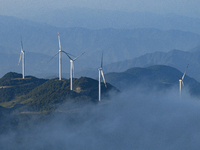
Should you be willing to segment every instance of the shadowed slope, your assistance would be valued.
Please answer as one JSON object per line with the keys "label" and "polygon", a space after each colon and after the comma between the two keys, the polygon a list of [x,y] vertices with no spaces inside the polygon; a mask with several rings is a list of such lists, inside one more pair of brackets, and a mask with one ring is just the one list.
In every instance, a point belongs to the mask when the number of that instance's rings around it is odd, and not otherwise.
{"label": "shadowed slope", "polygon": [[[184,74],[175,68],[169,66],[161,65],[154,65],[156,66],[152,66],[144,68],[137,68],[139,67],[129,69],[126,71],[119,73],[109,73],[105,75],[108,82],[115,86],[116,87],[121,90],[125,90],[128,88],[136,86],[142,86],[148,89],[156,88],[158,90],[166,89],[171,88],[175,86],[177,86],[177,90],[178,90],[178,86],[179,84],[177,76],[181,77]],[[186,75],[184,81],[185,86],[189,88],[191,94],[198,95],[199,95],[200,88],[196,89],[200,84],[194,79],[189,77],[186,72]]]}

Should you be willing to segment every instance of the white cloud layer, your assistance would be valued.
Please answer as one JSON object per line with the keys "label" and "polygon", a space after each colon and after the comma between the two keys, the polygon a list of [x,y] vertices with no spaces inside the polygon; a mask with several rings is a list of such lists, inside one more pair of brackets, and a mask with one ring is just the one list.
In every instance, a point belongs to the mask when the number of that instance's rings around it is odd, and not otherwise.
{"label": "white cloud layer", "polygon": [[180,99],[176,90],[165,92],[149,92],[139,89],[133,89],[128,92],[125,92],[113,98],[111,103],[107,105],[103,105],[92,107],[86,107],[79,112],[74,119],[70,118],[67,114],[55,114],[53,118],[48,122],[44,122],[38,125],[33,125],[30,129],[26,130],[24,129],[17,132],[10,132],[10,134],[2,135],[0,137],[1,144],[1,149],[82,149],[120,149],[118,150],[125,149],[147,149],[151,150],[160,149],[164,150],[167,149],[198,149],[200,145],[199,141],[200,135],[200,102],[183,92],[182,99]]}

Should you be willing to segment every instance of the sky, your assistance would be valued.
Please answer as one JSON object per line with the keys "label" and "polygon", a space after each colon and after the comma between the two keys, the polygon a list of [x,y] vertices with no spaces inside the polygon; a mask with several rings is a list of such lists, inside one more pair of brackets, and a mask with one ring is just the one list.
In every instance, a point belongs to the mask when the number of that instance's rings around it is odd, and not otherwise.
{"label": "sky", "polygon": [[59,9],[71,7],[85,7],[95,9],[117,10],[128,11],[134,12],[135,11],[145,12],[164,13],[175,13],[180,15],[184,15],[194,17],[199,17],[200,13],[200,9],[199,8],[200,4],[200,0],[144,0],[139,0],[141,1],[135,0],[94,0],[59,0],[0,0],[0,14],[2,15],[6,15],[19,17],[23,15],[28,13],[33,15],[39,13],[37,12],[41,12],[54,9]]}

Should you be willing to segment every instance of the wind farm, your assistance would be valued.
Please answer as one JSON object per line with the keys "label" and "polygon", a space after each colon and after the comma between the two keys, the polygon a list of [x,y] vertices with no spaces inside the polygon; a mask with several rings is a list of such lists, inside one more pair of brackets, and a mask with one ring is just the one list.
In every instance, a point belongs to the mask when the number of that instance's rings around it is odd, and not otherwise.
{"label": "wind farm", "polygon": [[[74,63],[77,59],[77,66],[84,60],[78,58],[85,56],[85,51],[76,57],[67,52],[69,51],[64,51],[61,46],[60,34],[58,32],[58,44],[59,50],[48,62],[52,61],[58,54],[58,66],[52,70],[56,72],[58,71],[58,77],[47,79],[38,78],[30,75],[25,75],[23,69],[22,70],[22,75],[15,72],[9,72],[0,79],[0,114],[1,116],[1,111],[6,112],[14,118],[8,119],[4,115],[2,118],[7,121],[14,130],[20,130],[22,123],[29,127],[28,123],[39,116],[35,124],[42,122],[49,122],[52,116],[56,116],[56,121],[53,119],[52,121],[57,123],[60,118],[69,120],[72,124],[74,131],[78,125],[82,126],[83,116],[87,118],[93,116],[93,115],[98,117],[90,122],[96,122],[96,120],[100,120],[109,114],[109,122],[118,122],[118,118],[112,121],[112,117],[121,114],[121,109],[132,110],[128,112],[131,116],[145,111],[147,105],[152,107],[150,112],[148,114],[155,113],[158,105],[162,106],[163,101],[154,100],[162,94],[162,100],[172,100],[177,102],[178,97],[175,95],[181,95],[181,100],[184,104],[187,93],[193,99],[200,99],[200,83],[186,74],[189,64],[184,73],[181,72],[176,68],[164,65],[154,65],[147,67],[134,67],[122,72],[113,72],[105,71],[104,61],[108,58],[107,52],[101,54],[97,53],[96,58],[100,59],[100,65],[95,70],[96,78],[85,77],[75,78],[74,73]],[[70,59],[70,76],[68,80],[62,76],[62,68],[68,65],[69,61],[62,61],[61,56],[63,52],[66,56],[67,60]],[[22,68],[24,67],[24,51],[21,39],[21,51],[18,65],[22,60]],[[3,124],[0,128],[0,132],[8,132],[3,129],[10,130],[8,125],[8,127]],[[114,109],[113,108],[117,110],[112,116],[109,112]],[[131,93],[129,101],[127,101],[125,97]],[[179,83],[178,85],[176,75],[183,77],[179,78]],[[183,81],[185,82],[184,90],[182,91]],[[67,124],[63,124],[64,126],[69,125],[67,121]],[[179,90],[176,88],[179,84]],[[28,60],[30,56],[25,58]],[[91,57],[87,57],[88,61]],[[87,66],[91,66],[89,62]],[[122,118],[126,118],[125,114]],[[103,71],[107,72],[105,75]],[[130,101],[132,105],[130,107]],[[29,63],[26,64],[28,67]],[[23,79],[19,78],[22,76]],[[174,92],[175,94],[170,94]],[[171,102],[166,102],[167,104]]]}
{"label": "wind farm", "polygon": [[[70,90],[73,91],[73,90],[76,91],[76,89],[73,89],[74,71],[74,61],[75,61],[85,53],[86,52],[84,52],[76,57],[77,56],[72,55],[69,53],[63,50],[61,47],[60,35],[58,31],[58,41],[59,51],[47,62],[49,62],[58,55],[59,55],[58,62],[59,62],[58,69],[58,75],[59,75],[58,79],[61,80],[62,80],[62,71],[61,63],[62,65],[61,53],[64,53],[69,58],[70,62],[70,80],[69,78],[70,84]],[[102,52],[100,68],[98,69],[99,73],[98,82],[98,101],[101,101],[102,98],[101,93],[101,77],[102,77],[104,84],[105,88],[107,88],[107,83],[106,85],[105,77],[103,71],[103,54]],[[18,66],[21,60],[22,60],[22,78],[24,78],[24,53],[22,41],[21,39],[21,52],[19,61]],[[186,74],[187,68],[188,70],[188,64],[187,67],[184,73],[183,74],[182,78],[178,77],[179,79],[179,94],[181,98],[181,85],[185,86],[184,85],[183,80]],[[66,64],[65,62],[64,64]]]}
{"label": "wind farm", "polygon": [[146,0],[140,1],[99,0],[93,1],[58,1],[52,0],[36,1],[31,0],[18,2],[2,1],[0,7],[0,142],[0,150],[27,149],[46,150],[63,149],[78,150],[82,149],[93,150],[103,150],[112,149],[116,150],[131,149],[141,150],[145,149],[152,150],[182,150],[186,149],[193,150],[199,149],[200,129],[200,35],[200,2],[175,0],[171,1]]}

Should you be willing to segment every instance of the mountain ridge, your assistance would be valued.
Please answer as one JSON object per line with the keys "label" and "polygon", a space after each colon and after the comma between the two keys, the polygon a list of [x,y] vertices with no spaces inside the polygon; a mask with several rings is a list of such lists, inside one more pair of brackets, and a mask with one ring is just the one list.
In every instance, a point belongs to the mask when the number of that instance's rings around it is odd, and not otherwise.
{"label": "mountain ridge", "polygon": [[198,18],[191,17],[169,13],[167,14],[158,14],[150,12],[139,12],[137,11],[131,12],[112,10],[93,9],[85,8],[73,7],[68,8],[46,12],[42,15],[38,16],[36,15],[31,18],[28,15],[28,18],[34,21],[45,23],[55,26],[60,27],[80,27],[92,29],[113,28],[120,29],[124,28],[128,29],[139,28],[155,28],[163,30],[177,29],[185,31],[190,31],[196,33],[196,32],[200,33],[198,26],[200,19]]}
{"label": "mountain ridge", "polygon": [[178,68],[183,71],[185,70],[187,65],[189,64],[188,75],[192,76],[193,77],[197,80],[200,81],[200,79],[198,75],[200,73],[198,70],[198,69],[200,66],[200,54],[198,50],[193,52],[187,51],[176,50],[172,50],[168,52],[160,52],[148,53],[139,57],[137,57],[133,59],[115,63],[110,64],[105,66],[104,69],[107,73],[108,69],[111,72],[119,72],[124,71],[130,68],[135,67],[145,67],[153,65],[167,65],[173,67]]}
{"label": "mountain ridge", "polygon": [[[122,91],[129,89],[133,87],[142,87],[145,89],[150,90],[155,89],[158,91],[174,88],[177,88],[177,94],[178,92],[179,80],[177,76],[182,77],[183,73],[182,73],[177,69],[176,68],[164,65],[153,65],[155,66],[143,67],[137,67],[131,68],[123,72],[113,72],[105,74],[105,77],[109,83],[110,83]],[[182,88],[188,88],[190,94],[196,96],[200,96],[199,92],[197,91],[200,91],[200,83],[198,82],[194,79],[190,77],[186,74],[184,80],[185,86]]]}

